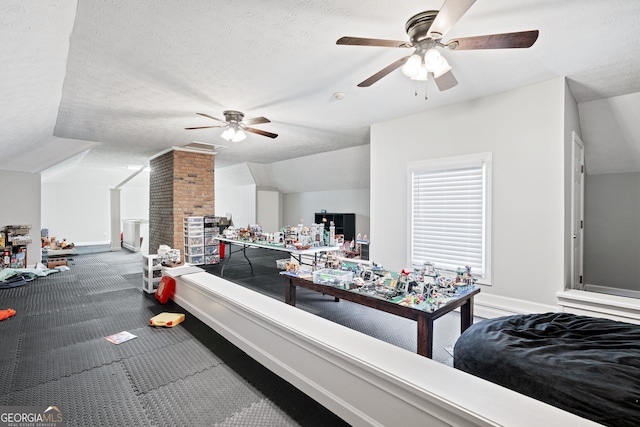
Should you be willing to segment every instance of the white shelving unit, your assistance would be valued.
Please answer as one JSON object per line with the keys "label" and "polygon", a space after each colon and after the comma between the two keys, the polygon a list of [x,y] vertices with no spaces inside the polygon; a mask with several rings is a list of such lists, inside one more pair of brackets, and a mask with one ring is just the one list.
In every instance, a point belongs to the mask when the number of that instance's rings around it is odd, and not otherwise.
{"label": "white shelving unit", "polygon": [[156,290],[162,278],[161,264],[161,260],[159,256],[154,254],[148,255],[143,255],[143,290],[148,293],[155,293]]}
{"label": "white shelving unit", "polygon": [[203,265],[205,260],[204,249],[204,217],[200,216],[192,216],[183,218],[184,232],[184,262],[193,265]]}

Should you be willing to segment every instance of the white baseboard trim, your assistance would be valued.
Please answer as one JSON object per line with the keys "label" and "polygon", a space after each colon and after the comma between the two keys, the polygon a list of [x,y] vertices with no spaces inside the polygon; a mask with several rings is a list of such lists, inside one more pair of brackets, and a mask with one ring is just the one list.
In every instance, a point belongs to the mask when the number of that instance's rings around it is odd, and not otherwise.
{"label": "white baseboard trim", "polygon": [[640,299],[579,290],[567,290],[556,293],[562,311],[570,313],[598,317],[608,318],[614,320],[640,324]]}
{"label": "white baseboard trim", "polygon": [[175,301],[184,308],[260,363],[354,426],[424,425],[435,426],[564,426],[569,425],[592,426],[596,424],[551,406],[501,387],[301,310],[207,273],[199,272],[176,277]]}
{"label": "white baseboard trim", "polygon": [[87,242],[74,242],[74,245],[77,246],[84,246],[103,245],[109,245],[110,243],[110,241],[89,241]]}
{"label": "white baseboard trim", "polygon": [[555,312],[559,311],[559,306],[548,305],[517,299],[482,292],[474,297],[474,315],[483,318],[493,318],[510,315]]}

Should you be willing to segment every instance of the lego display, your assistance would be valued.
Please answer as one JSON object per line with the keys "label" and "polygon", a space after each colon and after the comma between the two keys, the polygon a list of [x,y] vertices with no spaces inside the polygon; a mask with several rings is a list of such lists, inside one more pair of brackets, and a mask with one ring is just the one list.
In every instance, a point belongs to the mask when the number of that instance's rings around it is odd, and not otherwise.
{"label": "lego display", "polygon": [[442,274],[436,270],[433,263],[426,262],[418,268],[411,270],[404,269],[400,272],[390,272],[374,262],[371,267],[366,267],[357,260],[341,259],[334,254],[327,254],[323,269],[316,265],[312,271],[299,271],[285,272],[281,274],[311,279],[313,283],[326,285],[373,297],[387,300],[391,302],[421,310],[432,312],[451,301],[457,299],[475,288],[476,278],[472,275],[470,266],[461,267],[457,269],[455,276]]}

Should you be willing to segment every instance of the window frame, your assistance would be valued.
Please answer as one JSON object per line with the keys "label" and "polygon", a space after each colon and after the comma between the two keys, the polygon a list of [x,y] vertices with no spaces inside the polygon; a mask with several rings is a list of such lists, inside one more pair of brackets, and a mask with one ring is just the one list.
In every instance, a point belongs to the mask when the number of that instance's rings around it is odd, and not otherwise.
{"label": "window frame", "polygon": [[[472,154],[438,158],[409,162],[407,166],[407,199],[408,203],[407,218],[407,259],[408,265],[412,265],[413,251],[413,178],[415,173],[426,172],[435,172],[470,167],[483,166],[483,194],[482,211],[483,220],[482,233],[483,246],[482,255],[482,263],[484,270],[484,274],[476,275],[479,284],[491,285],[491,236],[492,176],[492,152],[485,152]],[[456,272],[453,270],[438,268],[443,274],[451,274]]]}

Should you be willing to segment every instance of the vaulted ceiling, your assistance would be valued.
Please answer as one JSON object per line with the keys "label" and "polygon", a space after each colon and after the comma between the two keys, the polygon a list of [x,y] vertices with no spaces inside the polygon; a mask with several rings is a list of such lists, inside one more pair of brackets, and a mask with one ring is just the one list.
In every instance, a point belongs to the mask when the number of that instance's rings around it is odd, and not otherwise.
{"label": "vaulted ceiling", "polygon": [[[87,167],[124,167],[128,164],[146,164],[149,157],[172,146],[183,146],[195,140],[229,146],[217,154],[218,167],[243,162],[268,163],[336,149],[368,144],[370,124],[566,75],[575,98],[583,105],[589,104],[589,121],[583,138],[587,145],[626,138],[627,145],[637,143],[638,96],[632,97],[615,111],[616,124],[603,136],[598,120],[621,103],[597,101],[640,92],[640,3],[636,0],[478,0],[444,38],[450,38],[536,29],[540,30],[539,40],[529,49],[466,51],[443,51],[460,85],[441,93],[432,81],[427,84],[428,100],[424,100],[424,89],[396,70],[367,89],[355,85],[411,51],[404,49],[335,45],[340,36],[408,40],[404,27],[408,18],[421,11],[440,9],[444,0],[363,0],[359,1],[259,0],[234,1],[206,0],[157,1],[149,0],[3,0],[0,4],[0,169],[39,172],[81,153],[77,161]],[[228,143],[220,138],[220,129],[183,130],[187,127],[215,125],[216,121],[194,114],[199,111],[218,118],[228,109],[241,110],[247,118],[266,116],[272,122],[253,126],[280,135],[275,140],[251,133],[242,143]],[[332,96],[336,91],[345,94],[341,101]]]}

